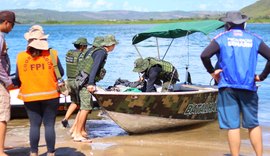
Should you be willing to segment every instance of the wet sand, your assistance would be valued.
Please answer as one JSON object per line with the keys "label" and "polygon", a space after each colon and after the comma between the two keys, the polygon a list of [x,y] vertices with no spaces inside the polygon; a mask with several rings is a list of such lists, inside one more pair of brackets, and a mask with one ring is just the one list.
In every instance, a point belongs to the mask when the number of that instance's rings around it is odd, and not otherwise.
{"label": "wet sand", "polygon": [[[120,128],[112,121],[108,119],[104,120],[93,120],[97,118],[94,113],[87,122],[87,128],[88,132],[94,143],[83,143],[73,142],[73,141],[68,133],[68,129],[64,129],[61,124],[60,121],[62,117],[57,117],[56,128],[57,139],[56,142],[56,156],[127,156],[174,156],[178,155],[185,156],[225,156],[229,155],[229,151],[226,136],[226,131],[219,130],[217,121],[209,123],[192,126],[188,126],[169,130],[152,133],[132,135],[128,135],[125,131]],[[10,156],[28,156],[29,152],[29,144],[28,140],[29,132],[29,124],[27,119],[17,119],[9,122],[8,125],[8,129],[6,141],[6,146],[8,147],[12,146],[13,148],[6,151]],[[248,139],[247,130],[242,129],[242,135],[241,156],[250,156],[255,155],[250,144]],[[270,155],[269,131],[269,127],[263,127],[264,145],[264,156]],[[44,132],[42,128],[39,151],[41,156],[46,156],[46,147],[44,139]],[[72,123],[72,118],[69,123]]]}

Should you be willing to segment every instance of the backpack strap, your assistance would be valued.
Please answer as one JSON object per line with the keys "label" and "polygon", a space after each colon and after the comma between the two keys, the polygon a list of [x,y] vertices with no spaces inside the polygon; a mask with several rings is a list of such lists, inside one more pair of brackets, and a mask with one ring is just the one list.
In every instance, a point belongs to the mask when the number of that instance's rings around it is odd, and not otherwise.
{"label": "backpack strap", "polygon": [[88,50],[84,56],[84,60],[89,54],[91,55],[98,50],[101,50],[103,48],[99,47],[95,47],[94,49],[90,50]]}
{"label": "backpack strap", "polygon": [[61,80],[62,79],[58,66],[53,53],[50,48],[49,50],[52,61],[55,72],[57,79],[57,80]]}

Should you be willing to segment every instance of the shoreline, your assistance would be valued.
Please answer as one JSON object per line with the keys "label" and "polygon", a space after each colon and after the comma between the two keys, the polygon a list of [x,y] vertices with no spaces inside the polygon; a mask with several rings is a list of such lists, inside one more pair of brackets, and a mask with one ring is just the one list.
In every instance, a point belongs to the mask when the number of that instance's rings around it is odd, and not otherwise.
{"label": "shoreline", "polygon": [[[82,143],[74,142],[68,133],[68,129],[63,128],[61,122],[60,123],[62,117],[58,117],[55,127],[57,136],[56,141],[56,156],[89,156],[87,155],[104,156],[110,155],[117,156],[127,156],[127,152],[129,156],[146,156],[144,155],[153,156],[160,155],[165,156],[169,155],[194,156],[213,156],[222,155],[226,156],[229,155],[229,150],[226,138],[226,131],[222,131],[218,129],[217,121],[205,124],[182,127],[174,129],[143,134],[137,134],[129,135],[116,125],[113,121],[101,119],[102,120],[87,120],[87,131],[93,141],[92,143]],[[15,147],[6,151],[11,156],[29,156],[29,143],[28,141],[29,125],[26,118],[22,120],[15,120],[11,121],[7,134],[6,141],[6,147],[11,146]],[[242,144],[241,145],[241,155],[248,156],[255,155],[248,139],[247,130],[241,129]],[[46,156],[46,147],[44,137],[44,131],[42,126],[39,148],[39,154],[42,156]],[[264,156],[270,155],[270,148],[266,142],[264,149]],[[269,131],[268,128],[263,131]],[[73,123],[71,119],[69,123]]]}

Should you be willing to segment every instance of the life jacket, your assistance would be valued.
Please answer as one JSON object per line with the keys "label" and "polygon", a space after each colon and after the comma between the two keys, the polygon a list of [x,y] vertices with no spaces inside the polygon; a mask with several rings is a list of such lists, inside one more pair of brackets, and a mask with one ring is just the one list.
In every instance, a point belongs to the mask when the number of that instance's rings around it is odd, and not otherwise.
{"label": "life jacket", "polygon": [[78,69],[77,69],[78,67],[79,57],[82,53],[81,51],[77,50],[69,50],[66,55],[66,72],[67,78],[72,79],[74,79],[78,73]]}
{"label": "life jacket", "polygon": [[[82,71],[88,74],[89,75],[91,71],[92,67],[94,61],[92,57],[92,54],[98,51],[103,49],[104,48],[92,48],[87,51],[82,53],[79,57],[78,67],[78,71],[80,72]],[[106,62],[106,58],[105,61],[102,62],[101,67],[96,75],[95,80],[97,82],[104,78],[104,77],[106,73],[106,71],[104,67]]]}
{"label": "life jacket", "polygon": [[164,81],[168,81],[172,80],[172,83],[176,83],[174,82],[179,81],[179,76],[177,71],[175,67],[169,62],[164,60],[160,60],[153,57],[148,57],[145,59],[148,59],[149,63],[149,65],[146,71],[146,73],[148,73],[151,67],[156,66],[154,65],[159,65],[162,69],[161,73],[158,76],[158,78]]}
{"label": "life jacket", "polygon": [[[21,83],[20,89],[19,93],[18,98],[26,102],[45,100],[56,98],[60,95],[58,91],[57,90],[57,80],[54,69],[49,50],[44,50],[41,52],[41,56],[34,58],[31,56],[29,52],[22,52],[18,54],[17,59],[17,65],[19,76]],[[57,51],[51,49],[51,52],[53,52],[56,61],[57,59]]]}

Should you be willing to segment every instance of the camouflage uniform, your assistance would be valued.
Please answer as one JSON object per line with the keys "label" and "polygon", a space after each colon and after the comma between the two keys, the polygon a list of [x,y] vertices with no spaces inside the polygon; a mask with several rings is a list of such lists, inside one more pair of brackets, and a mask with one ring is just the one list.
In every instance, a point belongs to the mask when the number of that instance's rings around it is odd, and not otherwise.
{"label": "camouflage uniform", "polygon": [[146,59],[138,58],[135,62],[135,66],[133,70],[135,72],[144,73],[143,78],[147,80],[147,85],[146,90],[147,92],[151,92],[156,91],[154,84],[161,85],[162,85],[162,92],[164,91],[168,91],[170,84],[175,84],[177,80],[178,81],[179,81],[178,76],[179,78],[178,73],[174,66],[169,62],[163,60],[159,60],[155,58],[151,57],[144,58]]}
{"label": "camouflage uniform", "polygon": [[77,74],[78,76],[78,64],[79,58],[82,53],[78,48],[80,48],[77,46],[90,45],[87,41],[87,39],[85,38],[80,37],[74,42],[73,43],[76,48],[76,50],[69,50],[66,55],[66,69],[69,92],[71,99],[72,102],[78,104],[80,103],[79,96],[78,88],[75,83],[75,78]]}
{"label": "camouflage uniform", "polygon": [[[93,46],[89,50],[81,54],[79,58],[78,71],[79,73],[77,77],[76,78],[76,85],[78,86],[79,90],[79,94],[81,105],[80,109],[85,110],[92,110],[93,101],[92,100],[92,96],[87,89],[87,81],[89,80],[89,76],[94,62],[95,61],[92,56],[95,53],[106,53],[106,55],[107,55],[106,51],[102,48],[103,46],[104,38],[102,37],[97,37],[94,39]],[[103,68],[105,64],[105,61],[103,61],[103,63],[97,75],[101,75],[100,72]],[[100,78],[99,76],[96,76],[95,80],[98,81],[104,77]],[[105,75],[104,73],[103,77]]]}

